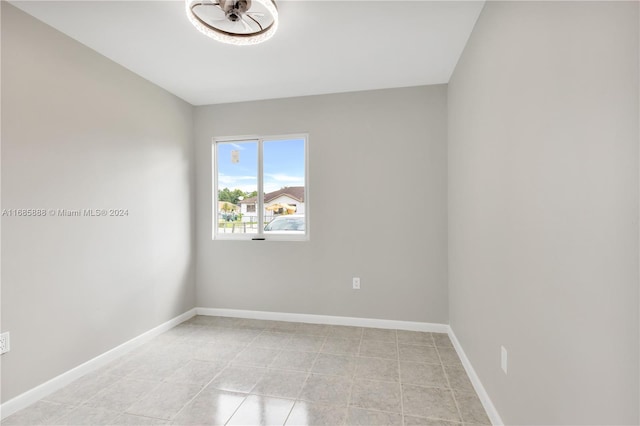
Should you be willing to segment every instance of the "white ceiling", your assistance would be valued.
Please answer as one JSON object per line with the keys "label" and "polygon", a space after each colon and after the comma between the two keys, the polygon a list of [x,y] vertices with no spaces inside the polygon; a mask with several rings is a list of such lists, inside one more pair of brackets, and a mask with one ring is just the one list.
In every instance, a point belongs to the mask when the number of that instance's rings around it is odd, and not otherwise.
{"label": "white ceiling", "polygon": [[444,83],[448,81],[483,6],[484,1],[281,1],[277,1],[281,25],[272,40],[256,46],[233,46],[219,43],[199,33],[186,18],[184,1],[11,1],[14,5],[143,77],[194,105],[199,105],[385,88]]}

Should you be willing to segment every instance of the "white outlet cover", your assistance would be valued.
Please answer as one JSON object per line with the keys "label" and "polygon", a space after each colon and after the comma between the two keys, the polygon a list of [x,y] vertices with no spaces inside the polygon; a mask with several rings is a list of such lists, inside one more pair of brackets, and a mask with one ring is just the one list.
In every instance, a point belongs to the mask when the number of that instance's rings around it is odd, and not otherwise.
{"label": "white outlet cover", "polygon": [[0,354],[3,354],[10,351],[10,337],[9,332],[5,332],[5,333],[0,334]]}
{"label": "white outlet cover", "polygon": [[503,346],[501,346],[501,367],[504,373],[507,374],[508,360],[508,354],[506,348]]}
{"label": "white outlet cover", "polygon": [[358,277],[354,277],[353,280],[353,289],[360,289],[360,278]]}

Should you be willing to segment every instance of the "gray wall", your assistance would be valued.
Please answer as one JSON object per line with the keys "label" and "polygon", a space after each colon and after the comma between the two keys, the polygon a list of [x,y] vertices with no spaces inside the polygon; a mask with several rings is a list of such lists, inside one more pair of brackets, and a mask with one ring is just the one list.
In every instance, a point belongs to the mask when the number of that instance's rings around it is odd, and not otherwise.
{"label": "gray wall", "polygon": [[129,217],[103,218],[76,217],[2,218],[2,331],[11,331],[12,351],[2,356],[2,402],[7,400],[114,347],[195,306],[193,219],[194,215],[192,141],[193,107],[2,1],[2,201],[4,209],[31,208],[77,209],[88,208],[128,208]]}
{"label": "gray wall", "polygon": [[[197,292],[199,307],[226,308],[448,323],[446,251],[446,86],[442,85],[198,107],[195,116],[197,188]],[[311,240],[307,242],[212,241],[211,137],[254,134],[281,134],[308,132],[310,155]],[[362,290],[351,290],[352,276],[362,277]]]}
{"label": "gray wall", "polygon": [[[449,235],[451,325],[506,424],[638,424],[638,90],[638,3],[625,2],[487,2],[449,85]],[[500,344],[509,350],[509,373],[506,377],[500,369]]]}

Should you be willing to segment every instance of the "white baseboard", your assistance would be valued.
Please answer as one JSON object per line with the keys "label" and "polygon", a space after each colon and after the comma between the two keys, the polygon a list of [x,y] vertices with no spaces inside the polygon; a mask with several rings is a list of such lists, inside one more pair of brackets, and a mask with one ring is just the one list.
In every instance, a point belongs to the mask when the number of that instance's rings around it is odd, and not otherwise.
{"label": "white baseboard", "polygon": [[269,320],[318,324],[341,325],[393,329],[442,333],[449,333],[449,326],[444,324],[376,319],[351,317],[290,313],[228,309],[212,308],[196,308],[197,315],[214,316],[222,316],[238,318]]}
{"label": "white baseboard", "polygon": [[463,350],[461,345],[450,326],[449,329],[449,336],[460,359],[461,359],[462,363],[483,406],[493,426],[503,426],[504,424],[497,410],[493,404],[486,390],[482,384],[470,361]]}
{"label": "white baseboard", "polygon": [[106,365],[110,362],[132,350],[142,345],[153,338],[196,315],[196,309],[192,309],[138,336],[92,359],[34,388],[3,403],[0,407],[0,419],[4,419],[14,413],[32,404],[56,391],[88,373]]}

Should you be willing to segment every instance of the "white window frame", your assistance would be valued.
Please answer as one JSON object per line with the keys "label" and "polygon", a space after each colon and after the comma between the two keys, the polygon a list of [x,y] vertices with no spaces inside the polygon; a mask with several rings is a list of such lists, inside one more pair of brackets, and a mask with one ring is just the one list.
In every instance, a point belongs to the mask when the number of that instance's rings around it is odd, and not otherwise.
{"label": "white window frame", "polygon": [[[212,216],[212,240],[259,241],[310,241],[310,226],[309,167],[309,136],[306,132],[296,134],[272,135],[254,135],[223,137],[213,137],[211,153],[212,157]],[[304,179],[305,227],[305,234],[288,235],[284,234],[264,234],[264,218],[263,145],[265,141],[272,142],[293,139],[304,139],[305,175]],[[245,234],[239,233],[219,233],[218,222],[218,180],[217,147],[218,143],[232,143],[234,142],[257,142],[258,146],[257,183],[258,194],[256,208],[258,216],[258,233],[254,234],[249,233]]]}

